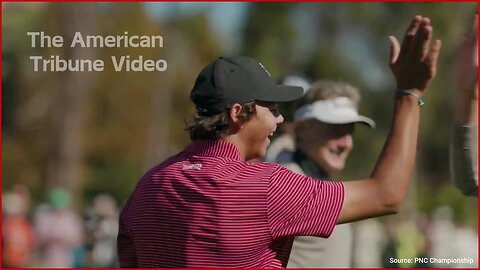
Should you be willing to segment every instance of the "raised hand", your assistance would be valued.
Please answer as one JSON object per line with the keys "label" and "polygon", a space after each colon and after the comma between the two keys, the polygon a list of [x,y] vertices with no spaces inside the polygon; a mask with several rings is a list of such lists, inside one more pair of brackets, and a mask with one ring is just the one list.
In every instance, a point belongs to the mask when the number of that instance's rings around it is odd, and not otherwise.
{"label": "raised hand", "polygon": [[458,57],[456,63],[456,85],[457,91],[462,91],[458,94],[465,95],[465,97],[470,99],[477,98],[478,68],[478,15],[475,15],[469,30],[467,34],[463,40],[460,44],[458,51]]}
{"label": "raised hand", "polygon": [[396,79],[398,89],[408,90],[419,96],[423,96],[425,90],[430,84],[436,73],[436,66],[441,47],[441,40],[436,40],[431,43],[433,30],[429,18],[416,15],[407,30],[401,46],[398,41],[394,36],[389,36],[391,50],[390,57],[390,67]]}
{"label": "raised hand", "polygon": [[478,95],[477,93],[478,85],[478,17],[479,16],[475,15],[469,30],[466,36],[460,43],[458,49],[456,61],[455,99],[454,108],[454,121],[459,125],[476,125],[477,121],[478,103],[477,105]]}

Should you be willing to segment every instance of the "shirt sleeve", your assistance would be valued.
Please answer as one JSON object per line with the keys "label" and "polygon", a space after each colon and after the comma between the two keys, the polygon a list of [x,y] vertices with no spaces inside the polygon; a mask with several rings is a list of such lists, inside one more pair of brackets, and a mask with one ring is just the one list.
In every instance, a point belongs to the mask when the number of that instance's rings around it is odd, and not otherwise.
{"label": "shirt sleeve", "polygon": [[456,187],[465,195],[474,196],[478,196],[477,159],[478,161],[477,144],[478,132],[477,127],[461,126],[455,125],[453,130],[452,139],[450,145],[450,166],[451,178]]}
{"label": "shirt sleeve", "polygon": [[344,197],[344,185],[340,182],[325,181],[297,174],[279,165],[274,171],[271,177],[268,190],[268,216],[270,224],[272,236],[276,238],[288,236],[293,236],[308,235],[312,236],[329,237],[335,226],[343,205]]}

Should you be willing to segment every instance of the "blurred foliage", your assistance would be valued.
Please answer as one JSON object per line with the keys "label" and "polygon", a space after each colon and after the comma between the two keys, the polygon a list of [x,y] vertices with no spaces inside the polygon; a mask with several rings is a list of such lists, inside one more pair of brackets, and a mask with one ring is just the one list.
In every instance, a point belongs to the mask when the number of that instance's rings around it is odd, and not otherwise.
{"label": "blurred foliage", "polygon": [[[183,122],[194,112],[188,96],[197,74],[208,63],[216,57],[233,50],[225,47],[220,35],[213,30],[207,8],[195,13],[177,14],[164,19],[148,15],[144,3],[8,3],[3,5],[3,79],[2,83],[3,135],[2,185],[4,189],[15,183],[23,183],[29,186],[36,202],[44,201],[49,188],[59,184],[75,190],[71,185],[78,185],[75,196],[78,207],[100,192],[107,191],[123,203],[145,170],[180,150],[189,142],[187,134],[183,131]],[[427,103],[422,112],[416,171],[410,199],[413,206],[423,211],[432,211],[436,206],[447,204],[454,208],[459,219],[476,225],[477,208],[451,186],[448,168],[448,144],[452,119],[453,67],[456,45],[463,35],[469,20],[478,8],[477,3],[250,3],[241,28],[241,43],[236,52],[258,58],[276,78],[293,71],[301,71],[313,78],[324,78],[347,81],[362,90],[361,112],[378,122],[375,130],[358,127],[355,132],[355,148],[348,161],[347,170],[336,176],[340,179],[351,179],[367,177],[373,168],[387,135],[392,115],[392,90],[395,86],[387,64],[389,51],[388,36],[393,35],[400,39],[413,16],[419,14],[431,17],[434,28],[434,37],[442,40],[443,45],[437,77],[426,96]],[[52,48],[30,48],[26,31],[44,31],[49,34],[61,34],[68,38],[75,30],[75,26],[65,24],[79,5],[89,5],[96,34],[117,34],[126,31],[140,35],[163,35],[165,48],[144,49],[132,48],[107,48],[89,49],[99,58],[107,60],[110,55],[127,55],[167,59],[169,66],[166,72],[115,72],[111,69],[89,76],[89,88],[77,112],[81,117],[78,123],[82,136],[74,141],[79,144],[78,161],[83,176],[78,183],[73,184],[65,179],[52,180],[59,169],[59,151],[64,134],[60,123],[65,122],[62,108],[69,99],[64,96],[64,86],[68,84],[71,77],[64,73],[34,73],[28,55],[43,55],[73,53]]]}

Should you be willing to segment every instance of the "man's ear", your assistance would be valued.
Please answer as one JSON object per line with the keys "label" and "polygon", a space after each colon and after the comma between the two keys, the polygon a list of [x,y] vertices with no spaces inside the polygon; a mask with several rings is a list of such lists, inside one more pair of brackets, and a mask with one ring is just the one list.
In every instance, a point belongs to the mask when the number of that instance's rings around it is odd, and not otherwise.
{"label": "man's ear", "polygon": [[243,108],[242,107],[239,103],[235,103],[235,104],[231,106],[228,112],[229,118],[230,123],[232,124],[232,128],[236,130],[238,130],[243,123],[241,118],[240,117],[241,112]]}

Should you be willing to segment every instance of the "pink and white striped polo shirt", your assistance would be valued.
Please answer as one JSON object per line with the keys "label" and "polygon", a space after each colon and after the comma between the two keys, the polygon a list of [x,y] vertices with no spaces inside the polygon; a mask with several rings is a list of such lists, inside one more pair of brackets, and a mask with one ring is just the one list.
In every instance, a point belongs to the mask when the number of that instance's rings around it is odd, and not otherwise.
{"label": "pink and white striped polo shirt", "polygon": [[182,152],[172,157],[148,171],[139,182],[121,213],[118,240],[118,250],[121,267],[176,267],[180,268],[197,267],[234,267],[247,268],[286,267],[294,236],[309,235],[328,237],[333,230],[343,204],[344,194],[344,185],[339,182],[328,182],[296,174],[279,165],[265,162],[254,164],[243,161],[237,148],[232,144],[222,140],[216,141],[195,141]]}

